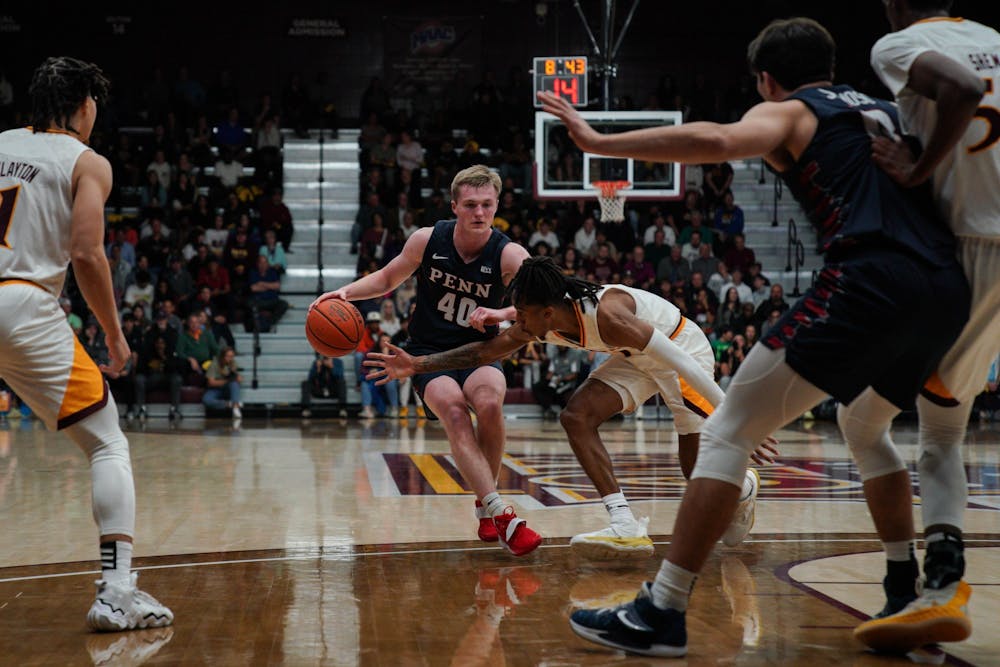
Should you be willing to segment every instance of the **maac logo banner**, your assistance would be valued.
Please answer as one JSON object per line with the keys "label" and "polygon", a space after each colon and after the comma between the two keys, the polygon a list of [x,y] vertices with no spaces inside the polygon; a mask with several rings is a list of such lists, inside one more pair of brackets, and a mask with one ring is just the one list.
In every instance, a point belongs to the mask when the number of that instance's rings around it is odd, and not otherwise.
{"label": "maac logo banner", "polygon": [[439,89],[451,82],[459,70],[478,77],[482,52],[482,20],[478,17],[421,18],[398,17],[387,17],[384,22],[384,55],[385,77],[391,89],[402,92],[421,85],[429,89]]}

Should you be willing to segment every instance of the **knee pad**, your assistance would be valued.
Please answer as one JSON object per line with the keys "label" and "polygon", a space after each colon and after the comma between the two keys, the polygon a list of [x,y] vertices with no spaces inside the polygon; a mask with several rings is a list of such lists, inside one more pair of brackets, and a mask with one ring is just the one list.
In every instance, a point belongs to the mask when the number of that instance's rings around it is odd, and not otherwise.
{"label": "knee pad", "polygon": [[919,420],[919,438],[922,446],[932,443],[943,449],[950,447],[959,447],[964,440],[971,408],[971,403],[946,407],[938,405],[920,396],[917,400],[917,405]]}
{"label": "knee pad", "polygon": [[837,410],[837,418],[838,424],[851,452],[863,481],[891,474],[906,469],[905,464],[889,435],[889,426],[899,410],[869,388],[849,405],[840,405]]}
{"label": "knee pad", "polygon": [[108,403],[95,413],[63,430],[66,434],[88,457],[93,464],[97,460],[112,458],[122,458],[130,467],[128,442],[120,428],[117,406],[109,396]]}
{"label": "knee pad", "polygon": [[742,488],[750,454],[755,445],[724,426],[725,421],[721,419],[709,419],[701,433],[696,462],[690,479],[702,477],[714,479]]}
{"label": "knee pad", "polygon": [[707,477],[730,483],[741,488],[750,455],[762,440],[820,401],[825,394],[796,373],[785,361],[785,350],[772,350],[756,345],[733,379],[723,402],[706,421],[702,429],[698,458],[691,478]]}

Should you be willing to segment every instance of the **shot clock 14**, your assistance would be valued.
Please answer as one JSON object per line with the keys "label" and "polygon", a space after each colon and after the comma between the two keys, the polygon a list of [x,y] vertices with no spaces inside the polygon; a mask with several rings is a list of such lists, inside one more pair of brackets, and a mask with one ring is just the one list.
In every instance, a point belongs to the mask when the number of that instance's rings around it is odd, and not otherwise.
{"label": "shot clock 14", "polygon": [[[537,57],[533,59],[533,70],[534,92],[543,91],[549,92],[568,101],[571,105],[582,107],[588,104],[587,78],[588,68],[587,56],[561,56],[559,57]],[[535,105],[540,106],[536,96]]]}

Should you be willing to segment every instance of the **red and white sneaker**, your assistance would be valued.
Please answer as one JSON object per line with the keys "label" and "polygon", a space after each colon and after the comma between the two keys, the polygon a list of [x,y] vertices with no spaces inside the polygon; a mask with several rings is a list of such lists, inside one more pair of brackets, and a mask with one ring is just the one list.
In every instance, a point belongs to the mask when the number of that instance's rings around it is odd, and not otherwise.
{"label": "red and white sneaker", "polygon": [[477,602],[484,600],[503,608],[506,612],[521,604],[540,589],[542,581],[531,571],[530,567],[487,568],[480,571],[476,589],[476,596]]}
{"label": "red and white sneaker", "polygon": [[492,518],[479,499],[475,500],[475,512],[476,516],[479,521],[478,536],[481,541],[488,542],[494,542],[498,541],[498,534]]}
{"label": "red and white sneaker", "polygon": [[517,517],[512,506],[507,506],[502,514],[492,517],[494,522],[500,543],[509,551],[516,556],[521,556],[531,552],[541,544],[542,539],[540,535],[528,527],[526,521]]}

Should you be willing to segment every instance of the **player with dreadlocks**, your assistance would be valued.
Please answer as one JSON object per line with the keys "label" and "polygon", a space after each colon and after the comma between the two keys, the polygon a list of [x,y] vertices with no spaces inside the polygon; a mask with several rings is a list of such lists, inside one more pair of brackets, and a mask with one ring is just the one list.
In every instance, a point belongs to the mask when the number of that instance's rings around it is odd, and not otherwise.
{"label": "player with dreadlocks", "polygon": [[[130,571],[135,517],[135,495],[128,443],[119,426],[118,411],[102,373],[116,376],[131,356],[119,321],[108,262],[104,252],[104,205],[113,184],[110,163],[87,146],[97,116],[98,102],[107,94],[109,83],[97,65],[66,57],[48,58],[34,73],[30,89],[33,126],[0,133],[0,313],[0,375],[50,429],[61,430],[87,454],[91,466],[93,516],[98,525],[102,571],[96,598],[87,616],[88,625],[94,630],[113,631],[170,625],[173,612],[136,587],[136,575]],[[82,294],[105,332],[110,361],[99,368],[90,358],[71,329],[58,303],[70,260]]]}
{"label": "player with dreadlocks", "polygon": [[[679,442],[679,457],[684,477],[691,475],[697,455],[701,424],[725,396],[713,379],[714,356],[707,338],[696,324],[685,318],[673,304],[651,293],[621,285],[600,285],[564,275],[550,257],[525,259],[506,292],[517,313],[516,323],[494,338],[426,356],[412,356],[395,347],[392,354],[370,354],[364,365],[379,368],[370,375],[382,382],[421,373],[482,364],[505,358],[527,343],[536,340],[567,347],[610,353],[612,357],[594,370],[572,396],[559,417],[578,460],[601,495],[611,519],[609,528],[573,536],[571,547],[593,557],[624,557],[653,554],[653,545],[646,532],[645,522],[635,519],[615,477],[612,463],[597,431],[600,425],[618,413],[634,411],[658,392],[672,411]],[[728,546],[739,544],[752,528],[759,477],[751,467],[745,476],[740,508],[722,539]],[[757,462],[772,461],[774,440],[767,440],[751,457]]]}

